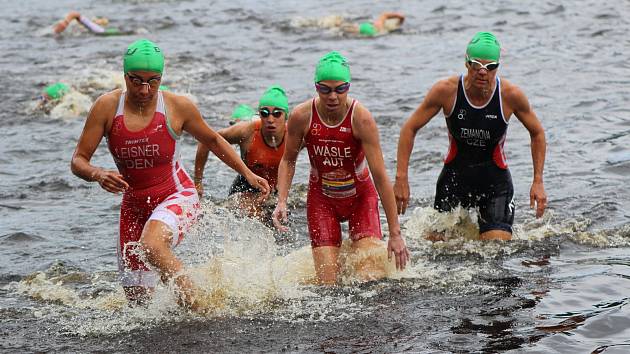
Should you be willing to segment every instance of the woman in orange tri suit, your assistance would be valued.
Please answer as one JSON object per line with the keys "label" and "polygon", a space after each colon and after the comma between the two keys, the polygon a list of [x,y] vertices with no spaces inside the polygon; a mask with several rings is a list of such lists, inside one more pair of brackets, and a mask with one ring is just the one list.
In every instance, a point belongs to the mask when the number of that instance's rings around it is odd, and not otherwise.
{"label": "woman in orange tri suit", "polygon": [[[283,88],[274,84],[267,89],[259,100],[258,109],[259,119],[239,123],[218,131],[229,143],[239,145],[243,161],[254,173],[265,178],[268,182],[272,191],[276,190],[278,166],[284,152],[286,131],[286,120],[289,110],[287,97]],[[238,175],[229,190],[229,195],[238,194],[240,206],[251,216],[259,217],[263,221],[271,221],[268,214],[264,212],[264,201],[259,190],[251,185],[244,176]],[[203,194],[202,180],[209,149],[201,143],[198,146],[195,164],[195,174],[194,179],[199,195]]]}

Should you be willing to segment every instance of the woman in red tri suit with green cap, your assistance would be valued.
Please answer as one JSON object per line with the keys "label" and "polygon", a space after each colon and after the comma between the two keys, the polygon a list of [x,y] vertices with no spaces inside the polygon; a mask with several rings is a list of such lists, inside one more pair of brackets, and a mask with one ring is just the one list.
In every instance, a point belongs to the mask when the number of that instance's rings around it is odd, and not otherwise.
{"label": "woman in red tri suit with green cap", "polygon": [[[348,221],[353,253],[378,246],[374,241],[382,238],[378,204],[379,195],[385,211],[389,228],[388,255],[395,256],[397,268],[404,269],[410,254],[401,235],[393,192],[385,168],[376,123],[370,112],[356,100],[348,97],[350,85],[350,69],[345,57],[336,52],[330,52],[320,59],[315,71],[315,85],[318,95],[297,106],[291,113],[288,124],[287,142],[278,173],[278,203],[273,215],[273,222],[280,231],[288,229],[283,224],[287,219],[287,197],[294,173],[298,153],[303,146],[307,148],[311,167],[307,205],[308,225],[317,280],[323,284],[336,284],[340,267],[338,258],[341,244],[341,222]],[[358,277],[371,279],[371,269]]]}
{"label": "woman in red tri suit with green cap", "polygon": [[[182,275],[183,264],[173,253],[171,248],[181,242],[184,233],[195,221],[199,207],[199,201],[192,180],[183,168],[179,158],[179,139],[185,130],[205,144],[228,165],[244,175],[250,184],[266,193],[270,192],[266,180],[250,171],[226,141],[206,124],[194,104],[186,97],[159,90],[164,64],[164,59],[161,49],[150,40],[138,40],[129,46],[124,56],[124,69],[126,90],[115,90],[99,97],[92,107],[72,158],[71,167],[74,174],[88,181],[96,181],[104,189],[113,193],[123,193],[120,220],[120,234],[118,249],[120,279],[128,299],[133,303],[143,302],[148,299],[158,280],[173,277],[180,292],[180,304],[195,307],[195,287],[187,276]],[[91,158],[103,137],[107,138],[108,146],[119,171],[107,170],[90,164]]]}

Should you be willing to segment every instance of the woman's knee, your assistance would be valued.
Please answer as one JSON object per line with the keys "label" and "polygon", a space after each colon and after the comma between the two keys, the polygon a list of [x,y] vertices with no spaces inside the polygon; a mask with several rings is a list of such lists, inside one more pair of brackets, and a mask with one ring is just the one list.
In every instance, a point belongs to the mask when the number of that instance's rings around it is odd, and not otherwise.
{"label": "woman's knee", "polygon": [[172,237],[172,233],[169,228],[163,223],[159,221],[153,220],[148,221],[143,230],[140,240],[140,245],[142,249],[146,252],[156,252],[164,248],[169,248]]}

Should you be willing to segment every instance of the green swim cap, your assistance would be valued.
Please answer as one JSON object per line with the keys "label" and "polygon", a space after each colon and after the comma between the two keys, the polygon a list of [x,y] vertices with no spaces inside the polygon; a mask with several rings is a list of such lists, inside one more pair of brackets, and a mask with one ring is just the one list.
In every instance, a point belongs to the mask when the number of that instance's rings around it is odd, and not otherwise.
{"label": "green swim cap", "polygon": [[234,109],[230,118],[233,119],[238,119],[244,121],[248,121],[252,119],[255,114],[255,112],[253,108],[246,104],[240,104]]}
{"label": "green swim cap", "polygon": [[466,53],[469,58],[474,59],[488,60],[499,61],[501,48],[500,44],[496,38],[492,33],[488,32],[478,32],[472,39],[469,43],[467,47]]}
{"label": "green swim cap", "polygon": [[162,74],[164,66],[164,57],[160,48],[154,43],[144,38],[133,43],[128,47],[123,59],[124,72],[125,74],[131,71],[148,71]]}
{"label": "green swim cap", "polygon": [[70,89],[68,85],[59,82],[48,86],[44,88],[43,93],[50,99],[56,100],[59,99],[67,93],[68,93]]}
{"label": "green swim cap", "polygon": [[258,109],[264,106],[271,106],[278,107],[284,110],[287,115],[289,112],[288,100],[284,89],[280,86],[276,85],[272,85],[265,91],[259,101]]}
{"label": "green swim cap", "polygon": [[346,58],[336,51],[331,51],[323,56],[319,61],[316,67],[314,80],[317,82],[328,80],[350,82],[351,78],[349,65]]}
{"label": "green swim cap", "polygon": [[108,36],[114,36],[123,34],[119,29],[115,28],[106,28],[104,32],[101,33],[101,35]]}
{"label": "green swim cap", "polygon": [[365,22],[360,24],[359,25],[359,34],[366,36],[375,36],[378,32],[376,28],[373,23],[369,22]]}

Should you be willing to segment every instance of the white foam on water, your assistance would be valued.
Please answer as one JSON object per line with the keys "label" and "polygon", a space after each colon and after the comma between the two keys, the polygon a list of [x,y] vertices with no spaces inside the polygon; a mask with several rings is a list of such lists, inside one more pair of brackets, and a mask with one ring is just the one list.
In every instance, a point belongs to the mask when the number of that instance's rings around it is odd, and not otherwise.
{"label": "white foam on water", "polygon": [[[404,232],[408,241],[411,245],[434,257],[441,255],[474,255],[489,259],[493,259],[500,255],[508,255],[519,251],[521,247],[516,247],[513,242],[495,241],[481,241],[479,237],[479,230],[477,222],[477,214],[475,210],[469,210],[459,207],[450,212],[439,212],[431,207],[418,207],[413,212],[411,217],[404,225]],[[552,213],[548,211],[546,218],[535,222],[532,224],[514,225],[513,240],[539,240],[543,238],[558,234],[567,229],[555,227],[550,222]],[[427,234],[436,233],[444,235],[442,241],[433,242],[426,239]]]}
{"label": "white foam on water", "polygon": [[[303,322],[320,322],[344,320],[371,313],[387,304],[366,301],[391,287],[401,286],[397,279],[407,279],[403,286],[413,289],[450,289],[449,291],[471,291],[473,277],[484,267],[456,267],[437,264],[415,256],[405,271],[397,271],[392,260],[387,260],[386,241],[374,240],[376,247],[368,251],[352,252],[351,242],[347,240],[342,244],[341,255],[342,269],[340,287],[331,289],[314,285],[315,275],[310,245],[284,253],[275,242],[273,231],[255,220],[242,217],[220,206],[203,204],[203,217],[176,252],[188,267],[186,271],[200,290],[196,299],[200,313],[188,312],[178,307],[172,282],[158,285],[148,306],[139,308],[128,308],[123,291],[113,278],[101,277],[98,273],[89,276],[83,288],[69,281],[73,276],[48,276],[44,273],[37,273],[14,285],[16,291],[47,305],[36,309],[40,316],[53,318],[59,322],[64,332],[80,335],[109,334],[124,332],[192,318],[240,317],[245,318],[267,318],[276,321]],[[366,262],[382,270],[382,275],[393,280],[372,282],[363,287],[364,280],[356,275],[356,267],[364,266]]]}
{"label": "white foam on water", "polygon": [[[377,240],[379,246],[370,251],[357,254],[350,253],[351,243],[346,240],[341,249],[342,269],[341,286],[335,290],[314,285],[315,275],[310,245],[286,253],[275,243],[273,231],[255,220],[241,217],[222,207],[204,204],[204,216],[176,252],[188,266],[187,272],[201,291],[197,299],[202,309],[200,313],[191,313],[181,309],[177,304],[172,284],[160,284],[155,290],[153,299],[146,307],[130,308],[120,287],[111,276],[71,274],[50,276],[42,271],[11,285],[16,291],[46,305],[33,309],[35,316],[52,319],[60,324],[63,332],[80,335],[94,335],[119,333],[194,318],[238,317],[247,318],[267,318],[276,321],[299,322],[322,322],[343,320],[370,313],[388,304],[370,302],[369,299],[392,287],[403,286],[408,289],[447,291],[451,293],[478,291],[483,285],[473,284],[476,275],[495,272],[490,264],[483,264],[471,267],[465,262],[456,266],[432,262],[426,254],[469,255],[491,257],[501,252],[510,252],[510,242],[479,242],[475,237],[476,229],[475,216],[461,210],[450,213],[438,213],[432,208],[417,208],[406,225],[404,232],[410,247],[415,253],[407,269],[402,272],[396,271],[392,262],[387,260],[386,242]],[[393,281],[380,281],[364,287],[354,271],[356,265],[367,260],[383,266],[385,276]],[[538,220],[536,225],[522,224],[519,239],[531,239],[531,234],[542,235],[578,229],[584,225],[574,223],[564,229],[550,222]],[[431,242],[424,239],[426,231],[443,231],[448,236],[445,242]],[[76,278],[87,278],[83,285],[76,285]],[[591,239],[602,236],[591,232]],[[405,283],[398,283],[395,279],[406,279]]]}
{"label": "white foam on water", "polygon": [[[34,101],[29,104],[28,112],[43,111],[48,113],[51,118],[68,120],[86,116],[93,104],[92,97],[97,97],[112,90],[125,88],[124,76],[122,72],[96,67],[90,67],[76,72],[64,79],[64,82],[70,83],[70,91],[58,100],[43,103],[40,101]],[[190,92],[178,92],[176,82],[171,85],[172,92],[186,97],[196,104],[198,103],[198,98]]]}
{"label": "white foam on water", "polygon": [[325,29],[332,29],[340,27],[344,21],[343,16],[339,15],[331,15],[317,18],[297,17],[291,18],[290,25],[295,28],[304,28],[315,27]]}
{"label": "white foam on water", "polygon": [[111,91],[115,89],[124,88],[125,82],[122,70],[112,70],[106,68],[105,63],[102,67],[92,65],[94,66],[87,67],[72,74],[70,79],[73,86],[77,87],[83,93],[94,95],[99,95]]}
{"label": "white foam on water", "polygon": [[[513,254],[522,250],[522,242],[498,241],[480,241],[476,211],[457,208],[450,212],[441,213],[431,207],[418,207],[413,212],[410,218],[403,226],[403,231],[409,245],[420,250],[424,253],[433,257],[441,255],[474,255],[489,259]],[[519,224],[514,224],[512,239],[515,241],[542,242],[550,237],[561,236],[578,244],[597,247],[621,247],[630,246],[630,226],[625,226],[619,229],[605,230],[590,230],[591,220],[584,218],[557,219],[554,210],[547,209],[542,219],[532,217]],[[443,241],[433,242],[425,239],[426,235],[435,232],[445,235]]]}
{"label": "white foam on water", "polygon": [[57,119],[72,119],[86,116],[92,105],[92,101],[90,97],[75,90],[71,89],[68,93],[63,96],[50,112],[50,117]]}

